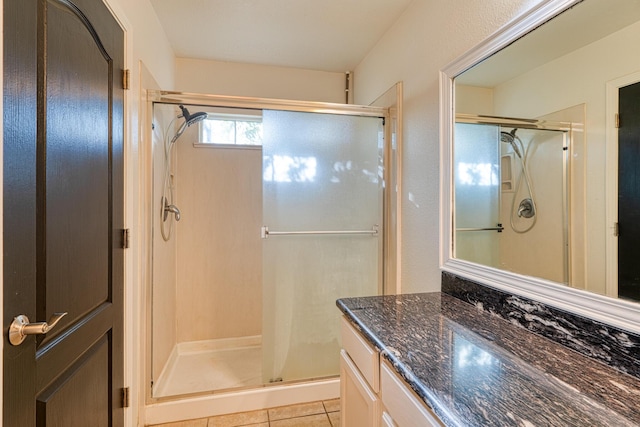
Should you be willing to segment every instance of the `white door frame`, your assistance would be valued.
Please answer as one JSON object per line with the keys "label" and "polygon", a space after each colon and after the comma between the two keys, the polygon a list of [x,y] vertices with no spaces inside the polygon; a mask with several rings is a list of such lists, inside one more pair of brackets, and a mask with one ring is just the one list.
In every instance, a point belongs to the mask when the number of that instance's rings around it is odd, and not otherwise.
{"label": "white door frame", "polygon": [[618,238],[615,234],[615,225],[618,221],[618,130],[616,126],[616,116],[618,112],[619,89],[635,83],[640,82],[640,72],[635,72],[628,75],[606,82],[606,176],[605,180],[606,190],[606,276],[606,295],[617,298],[618,294]]}
{"label": "white door frame", "polygon": [[[130,85],[129,89],[124,91],[123,115],[124,119],[124,144],[123,148],[124,166],[124,226],[134,232],[140,229],[139,225],[140,221],[138,210],[139,203],[139,171],[138,162],[139,126],[138,122],[139,108],[138,92],[139,80],[133,70],[135,63],[133,55],[133,36],[132,26],[119,0],[102,0],[122,29],[124,34],[124,68],[131,71]],[[130,388],[129,398],[130,402],[129,407],[124,409],[124,427],[137,427],[139,423],[141,406],[138,397],[142,382],[138,374],[141,368],[140,346],[138,337],[142,336],[140,328],[139,298],[136,291],[136,282],[143,248],[135,244],[135,236],[132,245],[125,251],[124,270],[124,338],[124,386]]]}
{"label": "white door frame", "polygon": [[[123,149],[124,163],[124,226],[135,233],[139,228],[140,219],[138,213],[139,199],[139,183],[138,150],[139,139],[138,124],[139,104],[137,95],[139,82],[134,69],[132,26],[118,0],[102,0],[123,30],[125,43],[124,52],[124,67],[131,72],[129,89],[124,91],[124,145]],[[141,336],[140,326],[139,301],[135,285],[138,273],[142,248],[134,242],[136,237],[132,237],[133,244],[125,251],[124,274],[124,347],[124,387],[129,387],[129,407],[124,409],[125,418],[124,427],[137,427],[139,423],[141,406],[138,397],[141,386],[141,381],[138,374],[141,368],[140,345],[137,338]]]}

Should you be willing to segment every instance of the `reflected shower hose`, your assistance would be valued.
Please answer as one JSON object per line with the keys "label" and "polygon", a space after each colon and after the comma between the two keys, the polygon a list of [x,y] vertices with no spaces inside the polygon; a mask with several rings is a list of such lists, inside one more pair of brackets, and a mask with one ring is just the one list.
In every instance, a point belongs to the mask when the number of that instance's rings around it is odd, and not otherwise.
{"label": "reflected shower hose", "polygon": [[[536,206],[534,193],[532,184],[528,170],[526,158],[527,158],[529,148],[531,144],[525,149],[524,144],[518,136],[514,135],[514,139],[519,142],[521,149],[519,153],[515,150],[516,155],[520,160],[522,172],[518,178],[513,198],[512,199],[510,215],[510,225],[514,232],[521,234],[526,233],[534,227],[537,221],[538,212]],[[523,175],[526,183],[529,195],[530,195],[532,207],[534,214],[531,222],[525,229],[518,229],[514,223],[514,217],[516,209],[516,199],[521,187]]]}

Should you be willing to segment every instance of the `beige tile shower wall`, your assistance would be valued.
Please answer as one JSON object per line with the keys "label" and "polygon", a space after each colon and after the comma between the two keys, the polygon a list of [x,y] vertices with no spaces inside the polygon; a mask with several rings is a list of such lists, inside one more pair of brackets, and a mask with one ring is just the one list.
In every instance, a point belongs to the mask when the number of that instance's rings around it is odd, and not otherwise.
{"label": "beige tile shower wall", "polygon": [[[176,331],[176,279],[177,275],[176,254],[176,242],[175,235],[167,242],[163,241],[160,232],[160,213],[164,168],[164,152],[163,148],[165,133],[170,122],[177,114],[175,107],[169,106],[155,107],[154,115],[153,146],[153,258],[152,283],[153,288],[152,299],[153,310],[152,319],[152,374],[154,379],[158,378],[177,342]],[[174,132],[172,127],[168,132]]]}
{"label": "beige tile shower wall", "polygon": [[187,130],[180,140],[177,149],[178,166],[176,180],[179,207],[182,213],[182,218],[178,226],[178,342],[184,342],[256,335],[261,335],[262,309],[262,242],[260,236],[262,213],[262,155],[260,150],[193,147],[192,141],[197,137],[197,126]]}
{"label": "beige tile shower wall", "polygon": [[521,163],[515,155],[512,164],[514,190],[518,188],[515,183],[522,179],[520,191],[501,192],[501,212],[500,217],[503,222],[504,230],[499,236],[500,242],[500,259],[499,268],[542,278],[561,283],[565,281],[563,228],[562,159],[563,154],[562,147],[563,136],[559,133],[524,130],[520,129],[519,134],[526,146],[527,158],[526,163],[535,197],[537,219],[535,226],[525,233],[516,233],[511,225],[510,217],[514,215],[514,224],[517,230],[525,230],[531,224],[531,220],[521,220],[512,210],[512,202],[515,195],[515,212],[521,200],[529,197],[526,182],[521,177]]}

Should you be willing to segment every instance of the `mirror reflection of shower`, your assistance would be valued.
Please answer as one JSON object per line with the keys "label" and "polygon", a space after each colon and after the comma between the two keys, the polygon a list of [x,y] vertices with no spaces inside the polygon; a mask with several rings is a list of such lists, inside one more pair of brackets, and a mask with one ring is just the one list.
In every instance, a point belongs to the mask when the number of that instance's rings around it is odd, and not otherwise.
{"label": "mirror reflection of shower", "polygon": [[[518,128],[513,128],[511,132],[500,131],[500,142],[509,144],[512,148],[514,153],[520,162],[521,168],[521,173],[517,180],[514,193],[512,200],[510,214],[510,225],[514,232],[522,234],[527,232],[533,228],[537,221],[537,211],[532,180],[529,173],[527,165],[527,160],[530,144],[526,147],[522,141],[516,134]],[[523,179],[526,185],[526,196],[520,200],[516,207],[516,201],[518,201]],[[523,227],[518,227],[515,223],[516,218],[532,219]]]}
{"label": "mirror reflection of shower", "polygon": [[[170,240],[173,223],[170,217],[172,214],[175,221],[179,221],[181,216],[180,210],[174,203],[174,194],[173,177],[171,172],[172,154],[173,147],[178,139],[188,127],[205,119],[207,116],[207,112],[197,112],[192,114],[182,105],[180,105],[181,113],[170,122],[165,133],[164,155],[165,163],[162,195],[161,200],[161,215],[160,228],[162,237],[164,241]],[[169,130],[173,125],[176,120],[184,117],[184,121],[170,141],[168,139],[169,135]]]}
{"label": "mirror reflection of shower", "polygon": [[454,245],[456,258],[496,268],[568,284],[570,271],[569,206],[571,198],[571,138],[569,131],[571,124],[550,120],[520,119],[492,116],[475,116],[458,114],[455,127],[453,160],[455,240]]}

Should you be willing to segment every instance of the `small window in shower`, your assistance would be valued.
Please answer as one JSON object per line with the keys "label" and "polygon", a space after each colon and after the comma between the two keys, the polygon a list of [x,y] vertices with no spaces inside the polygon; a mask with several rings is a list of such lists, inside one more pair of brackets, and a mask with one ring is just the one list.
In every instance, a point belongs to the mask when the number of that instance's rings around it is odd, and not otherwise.
{"label": "small window in shower", "polygon": [[214,113],[208,113],[207,118],[200,123],[200,132],[199,145],[230,146],[247,146],[258,147],[262,145],[262,137],[263,133],[261,112],[254,112],[258,114],[236,114]]}

